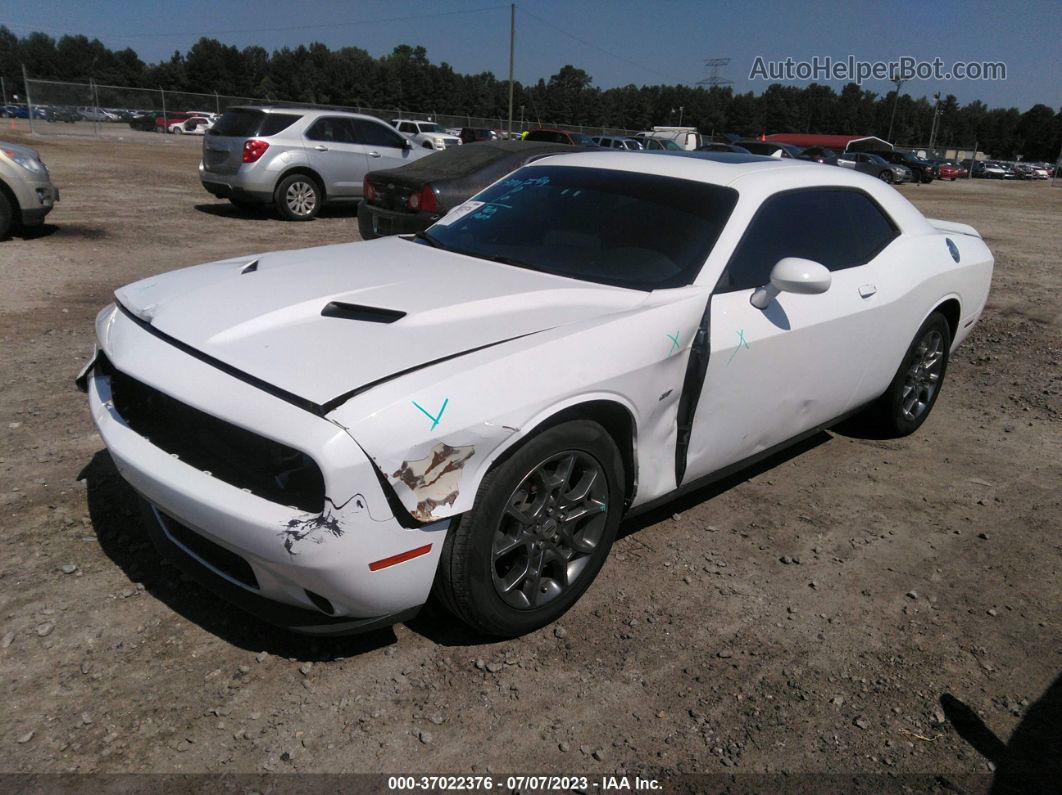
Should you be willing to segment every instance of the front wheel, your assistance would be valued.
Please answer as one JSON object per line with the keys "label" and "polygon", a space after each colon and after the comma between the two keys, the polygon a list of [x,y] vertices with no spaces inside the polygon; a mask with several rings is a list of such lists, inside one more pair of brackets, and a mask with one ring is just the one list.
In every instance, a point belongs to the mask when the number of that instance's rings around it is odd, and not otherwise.
{"label": "front wheel", "polygon": [[6,238],[11,228],[13,219],[13,209],[10,202],[5,194],[0,191],[0,240]]}
{"label": "front wheel", "polygon": [[274,202],[280,216],[286,220],[295,221],[310,221],[318,214],[322,200],[322,192],[316,181],[312,178],[303,174],[294,174],[285,178],[278,184],[274,196]]}
{"label": "front wheel", "polygon": [[868,410],[868,418],[879,430],[892,437],[906,436],[918,429],[928,416],[938,397],[946,372],[951,344],[951,332],[946,318],[939,312],[933,312],[919,329],[887,390]]}
{"label": "front wheel", "polygon": [[879,174],[879,179],[880,179],[888,184],[892,184],[894,181],[894,175],[892,171],[887,169],[883,169]]}
{"label": "front wheel", "polygon": [[436,585],[437,594],[452,612],[476,629],[489,635],[511,637],[525,634],[558,619],[580,598],[600,571],[616,534],[623,508],[623,464],[616,444],[600,424],[578,420],[558,424],[535,437],[484,477],[471,512],[463,515],[444,543]]}

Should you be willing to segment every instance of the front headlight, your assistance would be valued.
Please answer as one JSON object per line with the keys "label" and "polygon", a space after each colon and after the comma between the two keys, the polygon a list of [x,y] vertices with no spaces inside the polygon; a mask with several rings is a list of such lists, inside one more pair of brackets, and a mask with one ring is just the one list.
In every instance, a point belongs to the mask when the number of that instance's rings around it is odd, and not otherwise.
{"label": "front headlight", "polygon": [[433,142],[440,145],[444,143],[445,142],[443,138],[441,137],[435,137],[434,139],[433,137]]}
{"label": "front headlight", "polygon": [[4,148],[0,150],[6,156],[14,162],[25,169],[34,173],[41,173],[44,169],[43,164],[35,158],[23,153],[13,150]]}

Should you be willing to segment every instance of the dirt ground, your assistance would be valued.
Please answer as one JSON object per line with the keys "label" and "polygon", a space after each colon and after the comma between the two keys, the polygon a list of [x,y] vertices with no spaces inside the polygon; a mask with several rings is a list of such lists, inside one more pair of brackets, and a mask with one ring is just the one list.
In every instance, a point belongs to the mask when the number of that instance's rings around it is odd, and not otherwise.
{"label": "dirt ground", "polygon": [[[637,773],[673,780],[681,774],[769,774],[762,792],[802,779],[814,789],[856,774],[921,790],[977,791],[1053,764],[1062,781],[1062,615],[1060,374],[1062,270],[1062,188],[1040,183],[956,182],[901,188],[928,216],[973,224],[997,256],[993,291],[984,318],[952,361],[942,396],[923,430],[906,440],[882,441],[830,431],[737,477],[628,523],[595,585],[560,623],[513,642],[486,642],[432,608],[407,625],[352,639],[321,642],[288,635],[253,620],[187,581],[159,558],[140,527],[133,497],[116,473],[71,380],[93,349],[93,318],[118,286],[153,273],[230,256],[358,239],[356,219],[349,208],[302,225],[242,213],[203,192],[195,174],[201,140],[132,133],[125,140],[33,137],[4,123],[0,138],[38,147],[63,195],[45,228],[0,242],[0,508],[5,551],[0,558],[1,772]],[[692,788],[719,789],[721,778],[693,779]],[[1055,755],[1034,758],[1049,743]]]}

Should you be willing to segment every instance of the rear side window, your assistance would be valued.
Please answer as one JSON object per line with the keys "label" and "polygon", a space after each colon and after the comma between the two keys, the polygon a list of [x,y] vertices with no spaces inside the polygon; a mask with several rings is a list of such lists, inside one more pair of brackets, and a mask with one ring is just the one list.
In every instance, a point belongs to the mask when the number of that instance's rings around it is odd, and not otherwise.
{"label": "rear side window", "polygon": [[260,110],[238,108],[226,110],[210,131],[214,135],[229,137],[250,137],[256,134],[262,119],[266,114]]}
{"label": "rear side window", "polygon": [[898,235],[898,230],[889,218],[869,196],[859,191],[847,189],[808,189],[778,194],[766,200],[756,214],[725,269],[717,291],[726,292],[760,287],[768,282],[771,269],[781,258],[798,257],[818,262],[833,272],[868,263]]}
{"label": "rear side window", "polygon": [[312,124],[305,135],[309,140],[338,143],[355,143],[354,133],[349,119],[342,117],[322,117]]}
{"label": "rear side window", "polygon": [[257,135],[260,137],[268,137],[276,134],[286,129],[301,118],[301,116],[292,114],[270,113],[265,118]]}
{"label": "rear side window", "polygon": [[356,118],[351,120],[355,131],[356,141],[364,145],[401,148],[405,145],[406,139],[384,124],[365,119]]}

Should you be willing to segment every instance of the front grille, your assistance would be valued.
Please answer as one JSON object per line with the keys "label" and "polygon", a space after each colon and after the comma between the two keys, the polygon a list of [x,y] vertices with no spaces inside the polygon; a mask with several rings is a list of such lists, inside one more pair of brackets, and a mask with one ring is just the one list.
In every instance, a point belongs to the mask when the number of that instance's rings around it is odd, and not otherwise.
{"label": "front grille", "polygon": [[159,516],[167,533],[176,542],[195,557],[232,579],[250,588],[258,590],[259,584],[252,568],[244,558],[197,533],[168,515],[160,511]]}
{"label": "front grille", "polygon": [[324,507],[325,489],[322,473],[314,461],[302,452],[239,427],[191,407],[115,369],[101,354],[100,367],[111,376],[111,388],[115,409],[131,428],[158,447],[197,469],[209,472],[213,477],[268,500],[312,513],[321,512]]}

